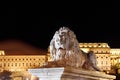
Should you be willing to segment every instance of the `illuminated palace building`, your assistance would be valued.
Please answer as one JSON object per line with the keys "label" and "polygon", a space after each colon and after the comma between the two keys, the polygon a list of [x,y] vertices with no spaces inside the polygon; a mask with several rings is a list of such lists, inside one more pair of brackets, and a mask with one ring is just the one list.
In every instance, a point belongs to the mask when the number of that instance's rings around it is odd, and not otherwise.
{"label": "illuminated palace building", "polygon": [[[44,64],[46,62],[50,60],[49,52],[49,48],[48,51],[48,53],[45,53],[48,55],[7,55],[3,52],[5,51],[0,51],[0,72],[4,70],[13,71],[26,71],[31,68],[37,68]],[[109,45],[106,43],[80,43],[80,47],[83,51],[87,52],[89,51],[93,51],[96,55],[97,60],[97,64],[99,68],[105,71],[107,71],[111,70],[111,66],[115,65],[115,64],[120,62],[120,49],[111,49]]]}

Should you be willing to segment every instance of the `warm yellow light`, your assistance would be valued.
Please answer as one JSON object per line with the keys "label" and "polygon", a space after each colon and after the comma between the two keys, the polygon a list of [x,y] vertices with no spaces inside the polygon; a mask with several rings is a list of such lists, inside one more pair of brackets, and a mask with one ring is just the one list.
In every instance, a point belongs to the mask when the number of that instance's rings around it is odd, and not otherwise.
{"label": "warm yellow light", "polygon": [[80,49],[87,53],[89,52],[89,48],[82,48]]}
{"label": "warm yellow light", "polygon": [[90,44],[89,47],[92,47]]}
{"label": "warm yellow light", "polygon": [[0,50],[0,55],[5,55],[5,52],[2,50]]}
{"label": "warm yellow light", "polygon": [[106,45],[103,45],[103,47],[106,47]]}
{"label": "warm yellow light", "polygon": [[97,47],[95,44],[94,47]]}

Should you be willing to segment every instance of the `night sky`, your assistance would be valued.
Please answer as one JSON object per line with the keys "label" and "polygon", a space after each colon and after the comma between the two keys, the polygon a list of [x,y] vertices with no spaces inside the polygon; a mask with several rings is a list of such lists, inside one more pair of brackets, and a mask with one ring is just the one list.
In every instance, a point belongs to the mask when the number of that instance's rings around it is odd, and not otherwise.
{"label": "night sky", "polygon": [[76,35],[79,42],[105,42],[109,44],[111,48],[112,47],[115,48],[120,48],[120,29],[118,29],[120,25],[119,22],[119,11],[116,7],[116,5],[111,2],[107,2],[103,3],[102,2],[98,4],[92,4],[92,2],[88,3],[81,4],[83,3],[73,4],[61,4],[59,5],[57,4],[53,6],[53,5],[42,6],[17,8],[1,8],[0,11],[0,41],[11,40],[11,39],[20,40],[39,48],[47,49],[52,38],[56,30],[57,30],[61,27],[65,26],[70,28]]}

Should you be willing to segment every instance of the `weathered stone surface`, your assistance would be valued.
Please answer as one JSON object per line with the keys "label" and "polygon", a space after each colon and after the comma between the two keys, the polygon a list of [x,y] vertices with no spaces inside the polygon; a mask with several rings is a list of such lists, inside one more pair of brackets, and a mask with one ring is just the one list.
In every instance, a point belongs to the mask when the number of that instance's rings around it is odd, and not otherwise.
{"label": "weathered stone surface", "polygon": [[102,72],[96,71],[91,71],[80,69],[71,68],[67,67],[66,68],[60,67],[56,67],[58,68],[45,68],[31,69],[27,70],[34,76],[34,79],[37,78],[35,79],[39,78],[39,80],[111,80],[115,79],[115,76],[106,74]]}
{"label": "weathered stone surface", "polygon": [[49,67],[54,65],[54,67],[56,66],[60,67],[59,66],[67,67],[65,66],[80,68],[91,70],[99,70],[99,69],[96,65],[96,59],[95,55],[92,51],[88,53],[83,52],[79,47],[79,44],[75,34],[73,34],[75,33],[68,28],[66,27],[62,27],[57,31],[56,31],[53,37],[53,38],[50,43],[50,53],[52,61],[53,62],[50,62],[47,64]]}
{"label": "weathered stone surface", "polygon": [[80,69],[71,68],[67,67],[68,68],[65,68],[62,78],[64,78],[62,80],[66,79],[75,80],[112,80],[116,78],[115,76],[106,74],[103,72],[96,71],[92,71]]}
{"label": "weathered stone surface", "polygon": [[38,77],[39,79],[40,80],[61,80],[61,77],[64,71],[64,68],[62,67],[58,68],[45,68],[31,69],[27,70],[31,73],[33,74],[31,75]]}
{"label": "weathered stone surface", "polygon": [[76,36],[73,31],[65,27],[63,27],[56,31],[55,33],[52,40],[51,39],[50,46],[50,53],[52,61],[47,63],[44,65],[39,69],[31,69],[28,71],[32,73],[32,75],[39,77],[39,80],[111,80],[115,79],[115,76],[104,74],[106,73],[101,72],[97,66],[96,65],[96,59],[95,55],[92,51],[88,53],[83,52],[79,47],[79,44],[77,40]]}

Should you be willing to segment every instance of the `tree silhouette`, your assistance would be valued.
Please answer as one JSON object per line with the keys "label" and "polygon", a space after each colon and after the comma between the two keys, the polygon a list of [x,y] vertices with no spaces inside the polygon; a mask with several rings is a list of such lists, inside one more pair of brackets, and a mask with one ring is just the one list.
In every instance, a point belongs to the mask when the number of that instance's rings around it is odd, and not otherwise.
{"label": "tree silhouette", "polygon": [[10,80],[11,79],[10,75],[13,74],[9,71],[4,70],[3,72],[0,72],[0,80]]}

